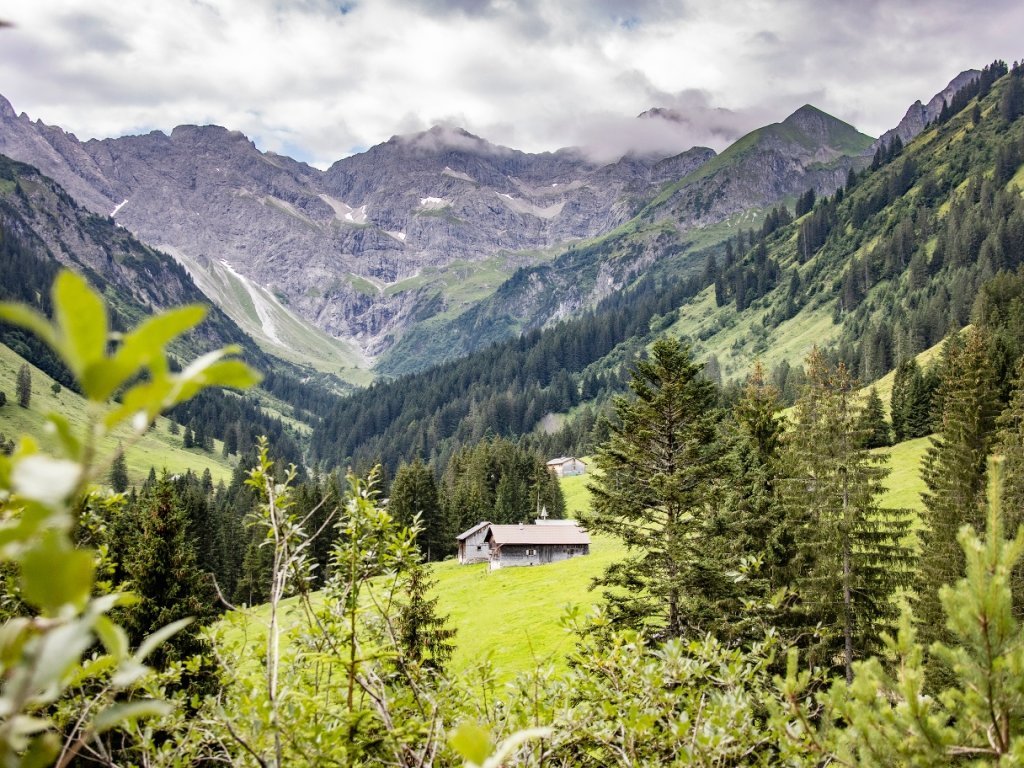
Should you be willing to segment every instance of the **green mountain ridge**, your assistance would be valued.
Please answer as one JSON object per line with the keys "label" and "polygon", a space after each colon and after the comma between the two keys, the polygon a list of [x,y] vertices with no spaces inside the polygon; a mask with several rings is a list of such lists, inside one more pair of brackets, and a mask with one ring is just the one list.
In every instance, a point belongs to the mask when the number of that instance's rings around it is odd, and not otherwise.
{"label": "green mountain ridge", "polygon": [[453,318],[423,324],[410,330],[378,363],[378,371],[389,376],[419,371],[433,363],[459,357],[486,345],[591,309],[613,292],[624,289],[650,270],[673,271],[683,278],[701,267],[692,255],[736,228],[750,213],[757,222],[772,207],[810,188],[831,192],[843,184],[850,169],[867,165],[872,138],[858,132],[854,127],[807,104],[782,121],[751,132],[683,178],[669,184],[630,221],[606,235],[586,243],[572,244],[550,262],[520,269],[491,294]]}
{"label": "green mountain ridge", "polygon": [[[1000,270],[1016,270],[1024,256],[1024,199],[1013,189],[1024,155],[1024,125],[1018,113],[1007,120],[1000,105],[1011,76],[992,73],[988,89],[897,153],[851,175],[833,197],[819,198],[813,208],[792,221],[768,211],[759,230],[737,227],[720,242],[680,244],[680,235],[666,225],[659,241],[639,218],[634,226],[567,253],[545,267],[549,272],[564,263],[582,291],[602,247],[626,254],[646,239],[654,245],[643,277],[580,320],[564,320],[542,334],[535,330],[516,340],[494,341],[490,348],[439,368],[353,395],[337,413],[327,414],[313,440],[319,459],[379,456],[390,462],[414,455],[443,458],[451,443],[492,430],[499,434],[531,433],[543,418],[536,405],[594,420],[585,403],[598,404],[619,388],[629,360],[660,332],[688,337],[700,359],[714,358],[724,378],[739,379],[757,357],[770,366],[798,367],[813,345],[828,346],[867,383],[882,375],[897,361],[925,349],[968,322],[980,287]],[[582,450],[584,429],[567,429],[560,439],[536,437],[556,453]],[[542,291],[538,270],[523,270],[503,290]],[[458,332],[480,332],[469,312]],[[440,387],[428,403],[418,393]],[[445,337],[456,347],[461,339],[455,331]]]}

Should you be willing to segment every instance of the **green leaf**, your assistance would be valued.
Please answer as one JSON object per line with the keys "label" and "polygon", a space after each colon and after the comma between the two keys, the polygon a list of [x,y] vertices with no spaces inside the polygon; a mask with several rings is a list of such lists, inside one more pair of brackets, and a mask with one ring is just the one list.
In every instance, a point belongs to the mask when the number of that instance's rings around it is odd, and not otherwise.
{"label": "green leaf", "polygon": [[129,659],[121,664],[111,679],[110,683],[113,688],[118,689],[128,688],[138,682],[150,673],[150,668],[133,660]]}
{"label": "green leaf", "polygon": [[169,714],[173,709],[172,705],[165,701],[150,699],[116,703],[99,713],[93,722],[93,729],[95,733],[100,734],[117,727],[125,725],[144,717],[159,717]]}
{"label": "green leaf", "polygon": [[27,551],[23,559],[21,573],[22,597],[30,604],[49,614],[54,614],[62,607],[70,604],[80,610],[86,606],[93,583],[95,564],[92,553],[85,550],[72,549],[55,533],[51,533],[38,545]]}
{"label": "green leaf", "polygon": [[96,619],[95,630],[108,653],[117,659],[121,659],[127,656],[129,649],[129,642],[127,634],[124,629],[105,616],[100,616]]}
{"label": "green leaf", "polygon": [[42,734],[31,740],[27,749],[21,756],[18,764],[22,768],[44,768],[53,764],[60,753],[61,741],[57,734],[50,732]]}
{"label": "green leaf", "polygon": [[63,459],[54,459],[42,454],[31,454],[16,462],[11,473],[11,483],[15,493],[22,497],[53,506],[61,505],[76,488],[81,478],[82,467],[78,463]]}
{"label": "green leaf", "polygon": [[62,680],[78,665],[82,655],[94,640],[87,624],[81,621],[72,621],[46,633],[36,654],[36,663],[31,672],[31,679],[27,682],[37,704],[48,704],[60,696]]}
{"label": "green leaf", "polygon": [[162,313],[148,319],[124,337],[120,346],[113,356],[102,364],[90,367],[83,378],[83,387],[99,399],[107,399],[140,369],[151,365],[158,359],[163,357],[165,348],[170,341],[199,324],[205,316],[207,310],[199,305],[190,305]]}
{"label": "green leaf", "polygon": [[78,379],[82,380],[84,373],[89,365],[105,357],[108,329],[106,307],[100,295],[92,289],[82,277],[70,271],[62,271],[56,279],[53,289],[54,316],[61,335],[61,344],[65,360]]}
{"label": "green leaf", "polygon": [[489,732],[477,723],[470,721],[464,721],[450,737],[450,744],[466,761],[476,766],[482,766],[493,750]]}
{"label": "green leaf", "polygon": [[138,662],[142,662],[155,650],[161,645],[193,621],[192,617],[188,617],[171,623],[159,629],[144,639],[133,656],[133,659]]}
{"label": "green leaf", "polygon": [[55,350],[59,350],[60,345],[53,326],[41,313],[25,305],[9,302],[0,302],[0,319],[21,327],[33,332]]}

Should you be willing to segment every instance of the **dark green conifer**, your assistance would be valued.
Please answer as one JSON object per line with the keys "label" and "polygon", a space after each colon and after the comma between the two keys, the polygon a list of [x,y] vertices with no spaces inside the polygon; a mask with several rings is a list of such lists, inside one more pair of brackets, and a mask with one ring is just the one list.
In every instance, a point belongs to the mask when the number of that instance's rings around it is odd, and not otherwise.
{"label": "dark green conifer", "polygon": [[16,381],[16,392],[18,403],[22,408],[28,408],[31,401],[32,390],[30,370],[26,362],[18,370]]}
{"label": "dark green conifer", "polygon": [[739,398],[732,409],[732,418],[727,426],[730,447],[728,456],[731,480],[725,505],[727,512],[725,535],[730,543],[729,554],[730,567],[736,572],[744,571],[744,578],[735,582],[735,591],[729,604],[723,604],[720,626],[709,628],[722,639],[737,638],[746,632],[747,624],[751,624],[750,638],[757,637],[764,629],[743,619],[757,620],[758,615],[744,609],[744,603],[763,605],[791,580],[791,566],[796,552],[794,530],[787,518],[785,505],[781,503],[777,486],[781,470],[781,443],[784,427],[778,390],[768,381],[760,362],[756,362]]}
{"label": "dark green conifer", "polygon": [[194,542],[189,533],[189,522],[171,480],[165,475],[140,497],[134,515],[135,520],[133,528],[137,533],[128,543],[122,566],[130,590],[141,598],[138,603],[125,609],[124,626],[134,643],[156,630],[172,622],[192,616],[196,622],[177,634],[157,651],[158,660],[184,659],[207,648],[199,630],[202,625],[218,613],[218,606],[212,582],[198,567]]}
{"label": "dark green conifer", "polygon": [[129,483],[128,471],[124,454],[123,446],[119,444],[118,451],[112,463],[108,474],[108,478],[111,488],[117,493],[122,493],[127,490]]}
{"label": "dark green conifer", "polygon": [[391,485],[388,509],[393,518],[402,525],[409,527],[418,516],[421,528],[417,542],[426,561],[441,560],[454,549],[454,536],[459,532],[451,530],[444,518],[433,471],[418,457],[410,464],[401,464]]}
{"label": "dark green conifer", "polygon": [[863,447],[869,449],[884,447],[892,444],[890,426],[885,416],[884,405],[875,387],[872,386],[860,416],[858,427],[863,434]]}
{"label": "dark green conifer", "polygon": [[882,632],[891,628],[896,618],[895,592],[909,582],[912,554],[903,541],[911,526],[909,510],[881,508],[880,502],[888,457],[866,451],[853,379],[843,364],[833,369],[817,349],[807,360],[807,387],[796,405],[795,422],[787,443],[787,462],[791,479],[786,482],[785,495],[795,522],[802,561],[796,586],[807,614],[809,628],[821,626],[818,640],[811,646],[811,656],[823,665],[841,657],[848,681],[852,675],[852,661],[878,648]]}
{"label": "dark green conifer", "polygon": [[593,515],[586,521],[589,530],[621,538],[631,555],[608,568],[595,584],[612,588],[604,593],[610,613],[619,625],[653,628],[660,635],[675,636],[703,632],[709,623],[722,620],[711,611],[718,597],[728,593],[726,557],[715,549],[725,543],[714,536],[720,512],[718,479],[723,475],[722,445],[717,432],[719,417],[714,386],[701,375],[701,368],[677,339],[663,338],[653,344],[649,359],[638,361],[630,382],[633,398],[618,397],[614,404],[616,418],[609,440],[600,446],[594,461],[601,472],[589,486],[593,496]]}
{"label": "dark green conifer", "polygon": [[442,672],[455,649],[454,638],[457,631],[447,625],[447,617],[439,616],[437,606],[438,598],[429,596],[437,582],[432,577],[429,569],[424,563],[416,563],[409,570],[405,584],[405,602],[400,606],[397,619],[398,639],[400,646],[409,659],[426,667]]}
{"label": "dark green conifer", "polygon": [[[998,431],[994,453],[1002,457],[1002,509],[1004,513],[1005,530],[1008,536],[1013,537],[1024,522],[1024,357],[1017,366],[1017,375],[1009,403],[997,420]],[[1024,616],[1024,564],[1019,564],[1014,568],[1011,582],[1014,610],[1018,617]]]}
{"label": "dark green conifer", "polygon": [[938,398],[942,405],[940,425],[925,455],[922,471],[927,490],[923,495],[924,506],[920,566],[916,587],[918,605],[915,612],[923,639],[929,642],[943,637],[943,616],[938,596],[940,586],[951,584],[963,576],[964,556],[957,542],[957,533],[963,525],[973,525],[977,531],[984,527],[983,494],[986,482],[986,466],[992,444],[995,418],[998,411],[995,377],[986,351],[987,340],[981,332],[972,329],[963,337],[951,336],[943,347]]}

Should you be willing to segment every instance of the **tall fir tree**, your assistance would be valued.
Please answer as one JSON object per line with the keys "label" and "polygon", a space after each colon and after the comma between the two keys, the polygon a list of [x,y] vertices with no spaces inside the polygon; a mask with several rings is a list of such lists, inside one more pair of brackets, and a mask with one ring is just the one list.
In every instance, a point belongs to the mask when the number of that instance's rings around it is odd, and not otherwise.
{"label": "tall fir tree", "polygon": [[436,584],[427,566],[423,562],[412,564],[406,576],[404,586],[405,600],[398,610],[397,623],[397,637],[401,647],[409,659],[428,668],[443,672],[445,665],[450,659],[455,649],[454,641],[456,630],[448,626],[448,618],[438,614],[437,604],[438,598],[429,596]]}
{"label": "tall fir tree", "polygon": [[28,408],[30,404],[32,392],[31,374],[27,362],[19,368],[16,379],[16,392],[18,403],[22,408]]}
{"label": "tall fir tree", "polygon": [[630,382],[633,397],[618,397],[614,402],[615,419],[609,440],[600,446],[594,461],[600,472],[589,486],[593,495],[592,514],[585,523],[590,531],[616,536],[625,543],[630,556],[606,569],[594,584],[606,587],[605,596],[611,616],[620,626],[647,627],[665,637],[703,632],[709,622],[721,618],[712,614],[715,601],[728,590],[723,538],[717,536],[720,484],[724,465],[722,444],[717,429],[720,417],[716,392],[680,341],[665,337],[653,343],[649,359],[638,361]]}
{"label": "tall fir tree", "polygon": [[864,437],[863,447],[869,449],[886,447],[892,444],[890,426],[885,416],[884,405],[875,387],[872,387],[864,404],[860,419],[859,427]]}
{"label": "tall fir tree", "polygon": [[421,552],[427,561],[439,561],[454,550],[454,536],[459,532],[451,530],[444,517],[433,470],[418,457],[410,464],[402,464],[397,471],[391,486],[387,511],[402,525],[410,527],[417,516],[421,527],[417,542]]}
{"label": "tall fir tree", "polygon": [[822,627],[817,641],[810,646],[811,654],[821,665],[841,657],[847,680],[851,679],[853,661],[878,648],[882,632],[895,625],[896,607],[893,599],[897,590],[909,583],[913,555],[903,541],[912,524],[909,510],[882,508],[883,479],[888,475],[887,456],[870,453],[865,449],[854,379],[842,363],[833,369],[816,348],[807,360],[807,385],[796,405],[793,428],[788,435],[786,452],[788,474],[785,495],[796,525],[803,574],[795,584],[807,614],[809,627]]}
{"label": "tall fir tree", "polygon": [[[1016,370],[1017,374],[1009,403],[997,420],[998,430],[994,452],[1002,457],[1002,492],[1001,507],[1003,511],[1006,535],[1015,537],[1024,522],[1024,357],[1019,362]],[[1024,617],[1024,563],[1018,563],[1012,571],[1011,582],[1014,612],[1019,617]]]}
{"label": "tall fir tree", "polygon": [[964,555],[957,542],[957,533],[963,525],[973,525],[977,531],[984,527],[983,497],[986,481],[986,467],[991,448],[998,405],[995,375],[987,353],[988,341],[982,332],[972,329],[963,336],[951,336],[944,345],[940,368],[940,380],[937,399],[942,405],[940,424],[924,457],[921,473],[927,489],[923,495],[924,509],[921,534],[921,559],[916,587],[917,605],[915,614],[919,622],[922,639],[927,643],[944,637],[944,621],[938,594],[940,587],[953,583],[964,575]]}
{"label": "tall fir tree", "polygon": [[212,583],[198,566],[195,545],[189,533],[189,522],[170,478],[164,475],[139,500],[133,513],[134,523],[130,529],[136,533],[126,544],[122,570],[131,591],[141,598],[138,603],[125,609],[124,627],[135,642],[169,623],[189,617],[196,621],[177,634],[157,651],[156,661],[181,660],[207,649],[199,629],[218,613],[218,605]]}
{"label": "tall fir tree", "polygon": [[117,493],[122,493],[128,490],[129,479],[126,461],[124,453],[123,445],[119,444],[119,448],[110,468],[108,475],[108,480],[112,489]]}
{"label": "tall fir tree", "polygon": [[723,606],[721,627],[712,629],[720,638],[727,639],[741,635],[747,630],[746,622],[738,618],[745,615],[753,620],[753,637],[764,630],[756,624],[759,616],[751,616],[741,603],[767,605],[774,594],[788,585],[791,576],[790,567],[796,553],[796,540],[777,490],[781,469],[781,451],[784,429],[779,392],[768,380],[759,360],[754,366],[732,411],[726,430],[730,447],[728,452],[730,482],[725,504],[727,512],[727,536],[731,543],[730,562],[736,566],[757,561],[758,567],[736,582],[733,606]]}

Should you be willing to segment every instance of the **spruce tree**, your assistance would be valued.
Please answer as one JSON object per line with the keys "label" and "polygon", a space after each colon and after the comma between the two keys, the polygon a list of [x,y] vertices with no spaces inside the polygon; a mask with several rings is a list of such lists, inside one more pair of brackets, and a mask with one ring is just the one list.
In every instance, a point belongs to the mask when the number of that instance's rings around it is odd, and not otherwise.
{"label": "spruce tree", "polygon": [[108,478],[111,488],[117,493],[122,493],[126,491],[129,484],[129,480],[126,462],[124,454],[123,447],[119,443],[119,449],[108,473]]}
{"label": "spruce tree", "polygon": [[858,427],[864,435],[862,447],[870,449],[886,447],[892,444],[889,424],[885,417],[884,405],[875,387],[872,387],[862,410]]}
{"label": "spruce tree", "polygon": [[[729,490],[725,506],[727,510],[727,538],[731,542],[730,561],[735,566],[757,561],[760,565],[737,582],[731,605],[723,605],[721,625],[711,628],[720,638],[727,636],[735,637],[747,631],[739,617],[747,614],[741,600],[753,601],[763,604],[790,581],[790,567],[796,552],[793,528],[786,516],[786,507],[780,502],[777,486],[781,469],[781,443],[784,427],[778,390],[768,382],[760,362],[756,362],[733,409],[727,430],[729,441]],[[763,627],[754,627],[754,636],[763,631]]]}
{"label": "spruce tree", "polygon": [[632,398],[618,397],[614,402],[615,419],[609,440],[600,446],[594,461],[600,472],[589,486],[593,496],[593,514],[586,522],[587,529],[621,538],[630,553],[626,559],[609,567],[594,584],[611,588],[604,594],[612,618],[622,626],[649,627],[665,637],[703,631],[709,621],[721,619],[709,614],[716,598],[728,590],[722,539],[715,538],[720,478],[723,473],[722,447],[717,430],[719,416],[716,391],[680,341],[665,337],[653,343],[648,360],[639,360],[631,378]]}
{"label": "spruce tree", "polygon": [[892,628],[895,617],[894,592],[908,583],[913,555],[903,541],[911,526],[909,510],[881,508],[879,498],[884,491],[882,482],[888,473],[887,456],[872,454],[865,449],[854,380],[842,363],[832,369],[819,351],[814,349],[807,362],[807,387],[797,403],[793,428],[788,437],[786,454],[790,478],[786,484],[786,499],[797,527],[802,575],[795,584],[807,614],[809,628],[820,624],[821,633],[811,652],[820,664],[841,656],[847,679],[851,677],[853,660],[877,649],[882,631]]}
{"label": "spruce tree", "polygon": [[433,471],[417,457],[411,464],[401,464],[391,485],[388,511],[400,525],[410,526],[418,515],[421,527],[417,540],[420,550],[427,561],[441,560],[454,550],[454,537],[458,532],[450,529],[444,518]]}
{"label": "spruce tree", "polygon": [[454,638],[457,631],[447,626],[447,617],[439,616],[437,610],[438,597],[428,597],[436,583],[426,565],[421,562],[412,565],[408,571],[404,587],[405,601],[399,608],[397,619],[397,639],[403,651],[410,660],[440,672],[455,650]]}
{"label": "spruce tree", "polygon": [[973,525],[977,531],[983,529],[984,519],[982,514],[987,462],[993,440],[994,422],[998,409],[995,376],[986,352],[987,340],[982,332],[971,330],[964,337],[952,336],[945,342],[940,368],[940,381],[937,397],[942,406],[940,426],[925,455],[921,474],[928,489],[923,495],[924,506],[920,567],[916,586],[917,604],[915,611],[925,643],[944,637],[942,612],[938,597],[940,587],[953,583],[963,575],[964,555],[957,542],[957,533],[963,525]]}
{"label": "spruce tree", "polygon": [[895,370],[890,400],[890,411],[895,442],[902,442],[908,438],[908,429],[907,425],[911,394],[910,393],[911,382],[915,371],[919,374],[919,369],[915,360],[909,359],[900,363]]}
{"label": "spruce tree", "polygon": [[18,403],[22,408],[28,408],[30,404],[32,392],[31,375],[30,370],[27,363],[21,366],[18,371],[16,381],[16,392]]}
{"label": "spruce tree", "polygon": [[130,590],[141,598],[138,603],[125,609],[124,626],[134,643],[163,626],[186,617],[192,617],[197,621],[176,635],[156,652],[158,660],[183,659],[204,650],[206,645],[200,634],[200,627],[219,612],[211,580],[198,567],[194,542],[189,534],[189,522],[171,480],[165,474],[140,498],[134,514],[134,529],[137,533],[127,544],[122,564],[122,569]]}
{"label": "spruce tree", "polygon": [[[1009,403],[997,420],[998,430],[994,452],[1003,457],[1001,507],[1004,513],[1005,530],[1008,536],[1015,537],[1024,521],[1024,357],[1017,365],[1017,374]],[[1013,570],[1011,584],[1015,614],[1019,617],[1024,616],[1024,563],[1018,563]]]}

